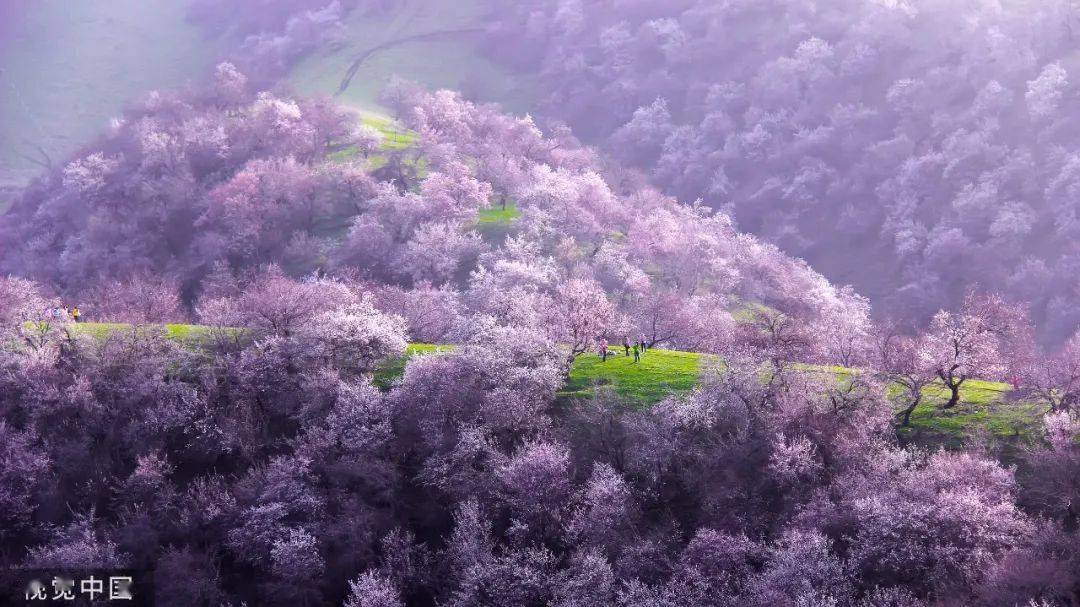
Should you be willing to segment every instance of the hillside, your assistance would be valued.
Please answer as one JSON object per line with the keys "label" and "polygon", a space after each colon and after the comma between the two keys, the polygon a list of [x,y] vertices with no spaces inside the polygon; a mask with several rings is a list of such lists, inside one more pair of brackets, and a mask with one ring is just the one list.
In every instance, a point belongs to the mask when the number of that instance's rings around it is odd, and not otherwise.
{"label": "hillside", "polygon": [[212,41],[202,39],[197,29],[185,22],[186,0],[81,0],[77,2],[42,0],[5,3],[5,14],[0,25],[0,127],[0,185],[23,182],[40,171],[42,164],[57,164],[103,131],[125,106],[152,89],[174,89],[203,80],[217,60],[220,51]]}
{"label": "hillside", "polygon": [[[12,3],[11,18],[0,25],[0,98],[5,99],[0,118],[0,211],[6,205],[4,188],[25,183],[49,163],[58,164],[105,129],[111,119],[150,90],[172,90],[203,81],[218,61],[230,54],[225,36],[208,36],[186,18],[190,0],[161,0],[152,4],[135,0],[89,0],[73,3],[46,0]],[[488,60],[480,47],[486,11],[481,0],[457,2],[412,0],[379,9],[357,8],[342,24],[342,40],[307,53],[284,77],[284,86],[304,95],[326,94],[364,113],[371,120],[385,123],[388,110],[377,102],[378,93],[390,77],[397,75],[429,87],[458,89],[483,100],[498,101],[513,111],[526,112],[533,97],[532,82]]]}
{"label": "hillside", "polygon": [[[940,408],[948,395],[942,386],[935,385],[926,389],[924,402],[913,412],[911,427],[899,430],[902,439],[927,446],[961,447],[971,437],[985,435],[1016,448],[1031,441],[1040,430],[1040,419],[1043,411],[1035,406],[1009,400],[1011,386],[1003,383],[975,380],[964,384],[961,405],[947,411]],[[609,388],[627,403],[640,407],[648,407],[670,396],[690,391],[721,365],[720,359],[713,355],[658,349],[647,351],[638,365],[629,357],[616,353],[603,362],[598,355],[591,353],[580,355],[574,364],[568,381],[558,395],[566,402],[590,398],[601,388]],[[405,356],[386,361],[375,374],[375,384],[386,390],[403,374],[408,360],[415,356],[435,355],[452,350],[454,346],[427,344],[409,344]],[[209,327],[185,324],[170,324],[162,326],[169,338],[191,344],[207,339],[212,331]],[[100,337],[129,326],[115,323],[82,323],[73,327],[79,332]],[[834,374],[842,378],[853,371],[835,367],[805,366],[806,372]]]}
{"label": "hillside", "polygon": [[1075,298],[1080,254],[1080,160],[1067,109],[1078,101],[1075,0],[1024,2],[713,0],[113,0],[0,0],[0,539],[1,604],[46,598],[40,572],[65,571],[85,582],[93,571],[131,570],[133,601],[171,607],[226,605],[385,607],[643,606],[1058,607],[1080,603],[1080,332],[1059,347],[1039,337],[1069,335],[1080,320]]}
{"label": "hillside", "polygon": [[344,33],[340,44],[310,53],[289,72],[286,81],[302,95],[322,94],[335,95],[343,103],[375,113],[384,113],[388,110],[378,103],[378,94],[387,81],[395,75],[418,82],[430,88],[448,88],[462,91],[470,97],[500,102],[510,110],[527,111],[532,95],[530,81],[486,59],[480,47],[486,12],[483,0],[433,1],[408,0],[393,6],[355,10],[343,23]]}
{"label": "hillside", "polygon": [[[970,381],[961,389],[961,404],[950,410],[942,410],[941,406],[948,397],[945,389],[937,383],[924,392],[924,402],[912,413],[911,426],[900,431],[902,438],[922,445],[960,447],[971,437],[985,434],[1005,443],[1020,444],[1028,442],[1041,431],[1041,415],[1046,411],[1028,404],[1008,400],[1011,388],[1008,384],[985,381]],[[634,364],[632,358],[616,355],[603,362],[597,354],[585,354],[578,358],[571,372],[569,381],[560,394],[572,398],[589,398],[599,387],[609,387],[629,402],[647,407],[671,395],[691,390],[722,363],[716,356],[665,350],[650,350],[642,359],[640,364]],[[809,366],[806,372],[845,375],[851,370]]]}
{"label": "hillside", "polygon": [[[973,5],[940,15],[932,2],[912,2],[911,12],[864,3],[839,3],[803,13],[794,5],[776,5],[778,27],[740,30],[736,24],[754,18],[751,6],[706,3],[644,4],[623,14],[600,7],[580,7],[542,0],[501,8],[482,0],[406,0],[395,2],[363,2],[333,25],[334,35],[281,62],[282,85],[301,94],[326,94],[381,120],[390,112],[378,102],[378,91],[395,74],[430,87],[458,89],[470,98],[497,101],[516,114],[542,109],[574,126],[577,135],[649,174],[652,183],[687,201],[701,197],[706,205],[727,210],[741,228],[803,259],[838,284],[852,284],[881,310],[922,321],[939,308],[956,304],[968,286],[992,284],[1030,302],[1044,341],[1056,343],[1074,331],[1080,318],[1067,303],[1075,280],[1070,258],[1054,252],[1072,242],[1076,158],[1056,151],[1073,149],[1067,114],[1057,115],[1079,94],[1069,72],[1076,64],[1068,20],[1049,5],[1030,11],[1012,2],[993,15]],[[0,117],[0,209],[12,195],[5,187],[39,173],[42,164],[57,163],[102,130],[119,109],[150,88],[175,88],[204,78],[215,60],[243,54],[227,36],[200,37],[200,29],[184,18],[189,0],[80,2],[71,6],[52,1],[10,3],[14,17],[0,27],[0,87],[7,103]],[[839,227],[861,252],[856,263],[819,236]],[[879,20],[907,32],[884,56],[873,33]],[[944,274],[934,259],[970,245],[976,253],[962,255],[966,272]],[[904,172],[908,159],[928,168],[918,180]],[[924,108],[905,98],[938,99]],[[1048,238],[1028,238],[1039,225]],[[920,117],[942,115],[930,125]],[[937,86],[942,94],[921,95]]]}

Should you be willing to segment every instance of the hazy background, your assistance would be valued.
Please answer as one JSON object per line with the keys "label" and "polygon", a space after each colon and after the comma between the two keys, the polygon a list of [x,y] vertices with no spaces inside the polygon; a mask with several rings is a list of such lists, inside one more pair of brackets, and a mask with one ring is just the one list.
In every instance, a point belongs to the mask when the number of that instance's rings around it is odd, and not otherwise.
{"label": "hazy background", "polygon": [[176,88],[205,78],[216,59],[230,58],[260,85],[307,95],[323,93],[371,114],[391,114],[377,94],[394,75],[431,87],[460,89],[467,98],[500,102],[510,111],[569,123],[581,139],[602,148],[671,194],[728,211],[740,226],[801,257],[838,284],[850,283],[873,300],[877,311],[920,321],[943,305],[953,305],[975,284],[1030,302],[1045,340],[1071,333],[1080,320],[1071,303],[1077,291],[1080,176],[1079,131],[1071,113],[1076,101],[1078,6],[1073,0],[948,1],[928,0],[743,1],[553,0],[495,3],[478,0],[301,0],[283,3],[252,0],[25,2],[6,0],[0,52],[0,184],[23,184],[47,163],[57,163],[103,129],[122,107],[152,88]]}
{"label": "hazy background", "polygon": [[0,485],[0,590],[27,587],[15,574],[103,567],[150,571],[162,607],[207,605],[755,607],[1080,606],[1080,337],[1076,299],[1080,282],[1080,173],[1075,2],[912,0],[530,0],[519,1],[255,0],[0,2]]}
{"label": "hazy background", "polygon": [[[284,35],[289,16],[307,11],[301,2],[277,2],[255,11],[244,10],[245,3],[162,0],[151,3],[134,0],[39,1],[6,0],[0,3],[0,173],[0,184],[22,184],[41,171],[41,162],[60,162],[99,133],[124,107],[152,89],[173,89],[205,80],[218,60],[258,54],[249,38],[265,28]],[[526,112],[532,100],[528,75],[518,75],[486,58],[482,47],[484,26],[491,22],[484,2],[422,1],[361,3],[361,10],[347,11],[348,3],[309,3],[317,10],[325,5],[338,6],[312,28],[310,49],[279,60],[277,56],[265,61],[267,86],[279,77],[298,94],[337,94],[353,60],[372,50],[339,99],[373,113],[387,113],[377,100],[378,90],[395,74],[434,88],[462,89],[487,100],[501,101],[510,110]],[[267,15],[285,17],[257,22],[250,15]]]}

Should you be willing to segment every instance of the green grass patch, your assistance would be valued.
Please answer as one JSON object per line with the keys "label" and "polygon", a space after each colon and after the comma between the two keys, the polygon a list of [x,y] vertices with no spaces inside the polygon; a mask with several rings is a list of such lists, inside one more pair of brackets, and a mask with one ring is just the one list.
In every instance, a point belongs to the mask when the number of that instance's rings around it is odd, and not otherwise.
{"label": "green grass patch", "polygon": [[672,394],[689,391],[697,385],[704,369],[710,365],[709,357],[700,354],[656,349],[647,351],[636,364],[632,355],[626,356],[622,347],[610,349],[616,353],[603,362],[599,355],[590,353],[579,356],[571,370],[569,380],[559,395],[566,398],[590,397],[597,386],[609,386],[621,397],[640,407],[652,405]]}
{"label": "green grass patch", "polygon": [[[1037,405],[1008,399],[1011,388],[1008,384],[970,379],[961,389],[961,402],[953,409],[945,410],[940,407],[948,400],[948,392],[940,383],[925,388],[923,402],[912,414],[910,427],[898,429],[902,439],[928,446],[960,447],[973,435],[984,434],[1015,448],[1034,442],[1041,433],[1040,420],[1045,411]],[[705,370],[720,366],[719,359],[711,355],[661,350],[651,350],[643,356],[640,364],[634,364],[632,358],[620,354],[603,363],[596,354],[586,354],[579,357],[572,369],[569,381],[560,395],[569,398],[590,398],[599,386],[609,386],[620,396],[638,406],[649,406],[672,394],[684,393],[697,386]],[[794,367],[803,372],[828,374],[842,380],[851,376],[854,371],[841,366],[800,365]]]}
{"label": "green grass patch", "polygon": [[[938,383],[925,388],[923,402],[912,414],[910,427],[898,429],[900,439],[930,447],[958,448],[973,436],[984,435],[999,441],[1013,451],[1037,440],[1041,432],[1042,407],[1008,398],[1012,388],[1008,384],[970,379],[961,389],[961,402],[949,411],[940,408],[948,399],[948,391]],[[592,397],[600,386],[609,388],[633,406],[642,408],[650,406],[673,394],[682,394],[694,389],[708,370],[717,368],[723,363],[714,355],[656,349],[647,351],[636,364],[620,347],[613,346],[606,362],[593,352],[579,356],[559,397],[567,401]],[[411,357],[453,351],[453,345],[409,344],[404,355],[383,361],[375,371],[373,380],[380,389],[388,390],[403,374]],[[170,324],[162,326],[169,339],[195,345],[204,342],[214,334],[211,327],[187,324]],[[78,333],[103,338],[114,332],[129,329],[130,325],[115,323],[80,323],[71,327]],[[855,372],[842,366],[797,365],[797,369],[810,373],[825,373],[842,381]]]}
{"label": "green grass patch", "polygon": [[941,407],[949,399],[949,391],[939,383],[925,387],[923,401],[912,413],[910,426],[899,430],[902,439],[928,446],[958,447],[977,434],[984,434],[996,440],[1017,447],[1034,442],[1041,434],[1041,418],[1046,408],[1028,402],[1018,401],[1008,398],[1012,388],[1007,384],[977,380],[970,380],[962,386],[960,402],[950,410]]}
{"label": "green grass patch", "polygon": [[400,356],[390,358],[382,362],[376,369],[373,375],[373,383],[382,390],[389,390],[397,380],[403,376],[408,362],[413,356],[435,354],[451,351],[453,346],[430,344],[414,343],[408,345],[404,354]]}
{"label": "green grass patch", "polygon": [[367,112],[361,112],[361,123],[371,126],[380,132],[384,137],[381,148],[387,151],[399,151],[413,146],[418,138],[418,134],[412,131],[403,129],[396,121],[384,116]]}
{"label": "green grass patch", "polygon": [[521,216],[521,212],[514,203],[507,203],[506,209],[497,204],[493,205],[481,210],[478,215],[477,222],[477,226],[504,225],[512,224],[515,220]]}
{"label": "green grass patch", "polygon": [[[221,331],[222,329],[201,325],[174,323],[176,324],[154,325],[148,326],[155,330],[162,329],[167,338],[187,345],[198,345],[206,343],[215,335],[215,331]],[[68,325],[73,333],[103,339],[114,333],[131,330],[134,325],[120,323],[83,322]],[[227,328],[223,330],[238,338],[242,338],[246,330],[238,328]]]}
{"label": "green grass patch", "polygon": [[[368,166],[373,170],[380,168],[388,162],[386,154],[407,149],[413,146],[418,139],[418,134],[412,131],[404,129],[396,122],[384,116],[360,111],[360,121],[364,124],[371,126],[380,132],[384,136],[379,149],[385,153],[372,154],[366,158]],[[326,155],[329,161],[338,163],[354,161],[359,157],[359,149],[354,144]]]}
{"label": "green grass patch", "polygon": [[486,241],[493,243],[501,243],[512,231],[516,222],[522,213],[514,202],[508,202],[505,209],[496,201],[490,206],[479,211],[474,227]]}

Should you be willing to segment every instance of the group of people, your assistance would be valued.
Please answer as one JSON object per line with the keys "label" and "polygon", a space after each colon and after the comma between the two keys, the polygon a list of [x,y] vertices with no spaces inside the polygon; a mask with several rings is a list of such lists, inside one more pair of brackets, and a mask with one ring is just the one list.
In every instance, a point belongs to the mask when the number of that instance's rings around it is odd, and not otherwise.
{"label": "group of people", "polygon": [[60,320],[69,319],[77,323],[79,322],[82,314],[80,310],[77,306],[71,308],[64,306],[55,306],[53,307],[46,308],[43,315],[45,320],[49,320],[53,319]]}
{"label": "group of people", "polygon": [[[622,344],[625,356],[629,357],[632,352],[634,359],[634,363],[640,362],[640,357],[648,350],[648,343],[642,335],[637,342],[631,343],[628,337],[624,337]],[[609,355],[615,356],[609,350],[608,342],[604,339],[601,339],[599,347],[599,355],[604,363]]]}

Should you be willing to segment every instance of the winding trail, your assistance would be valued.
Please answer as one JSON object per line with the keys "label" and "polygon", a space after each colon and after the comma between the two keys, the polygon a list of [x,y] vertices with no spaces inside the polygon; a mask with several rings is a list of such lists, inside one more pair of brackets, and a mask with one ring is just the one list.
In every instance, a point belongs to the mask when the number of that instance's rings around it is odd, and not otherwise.
{"label": "winding trail", "polygon": [[335,95],[340,95],[346,91],[359,69],[370,56],[378,52],[404,44],[421,41],[439,40],[461,35],[483,32],[483,28],[475,27],[443,30],[408,36],[387,41],[372,47],[360,53],[352,62],[339,86]]}

